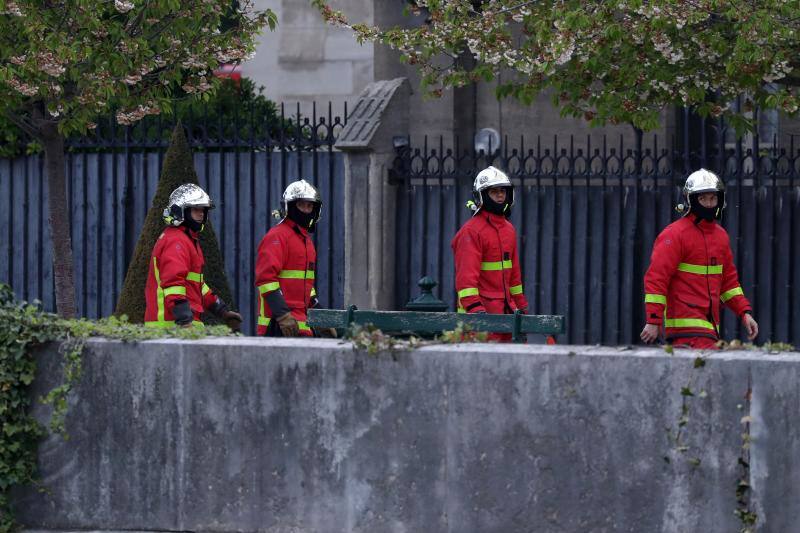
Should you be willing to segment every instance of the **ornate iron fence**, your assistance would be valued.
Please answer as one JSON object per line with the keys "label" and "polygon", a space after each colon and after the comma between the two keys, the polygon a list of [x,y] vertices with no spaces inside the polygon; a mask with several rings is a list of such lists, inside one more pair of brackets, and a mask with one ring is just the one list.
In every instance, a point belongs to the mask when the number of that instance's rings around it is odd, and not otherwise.
{"label": "ornate iron fence", "polygon": [[[544,139],[538,136],[531,144],[521,138],[516,148],[506,139],[500,152],[490,155],[459,147],[445,148],[441,140],[433,148],[426,137],[421,146],[401,149],[390,174],[399,186],[397,217],[398,226],[396,288],[400,300],[411,297],[418,279],[426,274],[440,281],[438,296],[453,305],[455,299],[450,239],[471,214],[463,205],[471,196],[471,183],[477,171],[492,163],[508,172],[518,188],[512,216],[520,241],[525,287],[533,313],[565,315],[567,333],[561,340],[572,343],[628,344],[638,342],[638,334],[644,322],[642,285],[653,243],[660,230],[679,216],[674,210],[687,173],[702,166],[720,172],[728,187],[728,204],[722,223],[729,233],[744,290],[754,306],[762,331],[759,340],[800,342],[800,148],[789,135],[780,143],[776,136],[767,147],[756,137],[735,140],[726,129],[717,127],[715,141],[702,144],[702,150],[674,150],[655,135],[634,134],[627,138]],[[742,335],[737,320],[727,311],[723,323],[723,337],[730,338]]]}
{"label": "ornate iron fence", "polygon": [[[334,115],[329,104],[325,114],[302,117],[298,111],[290,117],[283,105],[275,115],[264,117],[245,112],[226,123],[190,116],[185,125],[200,183],[219,205],[210,215],[218,236],[234,298],[249,319],[245,330],[253,332],[256,313],[252,279],[257,245],[272,222],[270,212],[278,206],[281,193],[289,182],[303,177],[318,186],[325,200],[323,224],[314,236],[319,253],[317,283],[323,306],[343,307],[343,247],[338,235],[343,232],[343,156],[332,148],[345,120]],[[127,268],[157,184],[175,121],[151,117],[131,127],[119,127],[110,119],[101,122],[92,137],[68,140],[66,159],[69,201],[79,314],[89,317],[107,316],[113,311]],[[52,256],[47,216],[47,195],[42,156],[32,155],[0,160],[0,280],[9,283],[22,299],[40,299],[48,310],[54,309]]]}

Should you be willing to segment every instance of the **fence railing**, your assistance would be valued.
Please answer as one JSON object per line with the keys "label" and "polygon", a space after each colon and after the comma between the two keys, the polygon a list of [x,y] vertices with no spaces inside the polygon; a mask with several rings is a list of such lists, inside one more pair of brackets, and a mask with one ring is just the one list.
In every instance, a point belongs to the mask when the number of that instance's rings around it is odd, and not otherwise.
{"label": "fence railing", "polygon": [[[200,183],[210,194],[219,208],[211,211],[210,218],[217,234],[233,296],[248,318],[244,331],[253,332],[256,315],[253,276],[257,246],[267,229],[276,222],[269,214],[278,207],[282,191],[292,180],[305,178],[319,188],[325,201],[323,220],[314,236],[318,251],[317,287],[323,306],[343,307],[343,244],[338,237],[343,231],[343,185],[344,167],[342,154],[333,150],[333,143],[345,120],[333,116],[329,105],[325,116],[288,116],[284,107],[275,117],[244,116],[241,122],[234,120],[230,129],[215,129],[201,121],[185,123]],[[67,142],[66,165],[78,308],[80,315],[95,318],[112,313],[132,254],[155,191],[174,122],[151,116],[133,127],[120,127],[103,120],[92,137]],[[42,156],[35,155],[0,160],[0,281],[9,282],[21,299],[40,299],[47,310],[54,310],[54,287],[50,234],[47,219],[47,189]],[[258,129],[271,120],[267,128]]]}
{"label": "fence railing", "polygon": [[[679,215],[673,210],[688,172],[703,166],[720,173],[727,185],[727,206],[722,223],[729,233],[743,288],[753,304],[762,330],[759,340],[800,342],[800,151],[790,136],[782,146],[776,136],[768,149],[757,137],[749,148],[742,139],[730,144],[724,129],[719,131],[718,143],[709,143],[702,152],[670,150],[656,135],[635,134],[611,139],[606,137],[522,139],[515,148],[507,138],[499,152],[489,155],[457,146],[449,149],[440,141],[433,146],[428,140],[399,152],[390,175],[398,183],[396,289],[400,302],[413,296],[417,280],[427,274],[440,282],[437,296],[453,305],[455,301],[453,256],[449,246],[451,238],[472,213],[463,206],[471,197],[472,181],[477,172],[491,163],[508,172],[516,185],[516,202],[511,217],[519,236],[525,290],[531,303],[531,314],[565,315],[567,343],[636,344],[644,319],[642,283],[656,235]],[[742,334],[733,314],[725,312],[723,335],[729,338]]]}
{"label": "fence railing", "polygon": [[[512,219],[519,234],[526,292],[536,315],[565,315],[566,331],[561,342],[619,344],[636,343],[643,319],[642,283],[653,241],[661,229],[678,216],[673,209],[688,171],[704,166],[720,173],[728,186],[728,205],[722,223],[729,232],[744,291],[753,303],[762,331],[761,339],[800,343],[800,147],[793,136],[775,136],[769,144],[755,136],[736,140],[721,126],[696,150],[678,140],[637,133],[612,138],[600,136],[505,140],[500,151],[489,156],[457,145],[447,149],[441,141],[400,148],[389,176],[398,186],[396,257],[396,295],[400,304],[416,295],[416,280],[427,274],[439,280],[438,296],[452,305],[454,298],[451,238],[471,214],[463,205],[471,196],[471,183],[477,171],[492,163],[508,171],[518,187]],[[324,113],[304,117],[284,107],[269,117],[257,117],[245,110],[227,123],[189,116],[185,122],[200,181],[221,207],[211,212],[236,300],[253,317],[252,273],[256,249],[287,182],[302,177],[316,183],[325,199],[323,223],[315,237],[319,253],[318,288],[325,307],[343,308],[344,249],[340,237],[344,223],[344,156],[332,148],[345,119],[336,119],[329,105]],[[92,138],[68,141],[66,162],[80,314],[94,318],[111,313],[157,182],[173,121],[152,116],[134,127],[122,128],[103,120]],[[47,193],[42,159],[35,155],[0,162],[0,280],[9,282],[21,298],[42,300],[48,309],[54,308],[52,260],[46,216]],[[727,312],[723,324],[725,337],[740,335],[738,322]]]}

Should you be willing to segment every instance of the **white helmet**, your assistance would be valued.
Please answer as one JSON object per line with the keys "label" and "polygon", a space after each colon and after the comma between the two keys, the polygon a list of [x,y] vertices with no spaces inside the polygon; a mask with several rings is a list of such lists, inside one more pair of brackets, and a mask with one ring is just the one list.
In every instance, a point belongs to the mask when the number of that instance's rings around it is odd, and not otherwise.
{"label": "white helmet", "polygon": [[697,202],[693,198],[702,193],[711,192],[717,193],[718,199],[718,204],[714,218],[719,218],[723,209],[726,207],[725,188],[723,181],[714,173],[708,170],[701,168],[688,176],[682,192],[685,200],[685,204],[679,204],[677,210],[685,215],[690,213],[694,202]]}
{"label": "white helmet", "polygon": [[196,207],[208,209],[214,208],[213,202],[205,191],[197,185],[192,183],[188,183],[178,186],[170,195],[168,205],[164,210],[162,216],[164,220],[168,225],[175,226],[179,226],[183,223],[187,216],[186,209]]}
{"label": "white helmet", "polygon": [[[282,197],[282,216],[287,217],[304,227],[310,231],[314,230],[316,224],[321,217],[322,200],[318,190],[302,178],[301,180],[290,183],[285,190]],[[310,216],[296,211],[289,205],[300,200],[305,200],[314,203],[314,208]]]}
{"label": "white helmet", "polygon": [[504,187],[506,190],[506,201],[502,209],[502,214],[509,214],[510,207],[514,205],[514,192],[513,185],[509,177],[505,173],[493,166],[490,166],[478,173],[474,181],[473,188],[473,194],[474,202],[470,207],[477,213],[487,202],[486,191],[492,188],[499,187]]}

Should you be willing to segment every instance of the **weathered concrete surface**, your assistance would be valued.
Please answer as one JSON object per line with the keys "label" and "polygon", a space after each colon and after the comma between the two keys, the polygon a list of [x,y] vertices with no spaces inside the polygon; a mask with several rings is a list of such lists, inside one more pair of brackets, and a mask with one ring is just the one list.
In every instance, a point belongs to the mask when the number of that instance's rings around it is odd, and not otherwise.
{"label": "weathered concrete surface", "polygon": [[[713,354],[703,368],[693,369],[695,353],[678,351],[673,357],[658,349],[622,350],[590,347],[486,345],[435,346],[375,358],[338,341],[242,338],[196,341],[153,341],[137,345],[97,340],[90,343],[84,360],[84,377],[72,400],[68,419],[69,441],[52,436],[41,449],[41,468],[47,495],[31,490],[18,494],[19,517],[27,528],[47,530],[138,530],[306,532],[654,532],[737,531],[735,489],[738,478],[744,415],[752,416],[752,508],[759,513],[759,531],[792,531],[800,521],[800,425],[797,414],[800,403],[800,354],[774,355],[744,352]],[[679,455],[668,438],[666,428],[677,429],[682,403],[681,388],[689,384],[696,396],[687,398],[690,418],[683,439],[690,449]],[[54,350],[43,354],[43,363],[53,362]],[[701,462],[696,469],[686,461],[696,456]],[[46,375],[56,374],[51,364],[44,364]]]}

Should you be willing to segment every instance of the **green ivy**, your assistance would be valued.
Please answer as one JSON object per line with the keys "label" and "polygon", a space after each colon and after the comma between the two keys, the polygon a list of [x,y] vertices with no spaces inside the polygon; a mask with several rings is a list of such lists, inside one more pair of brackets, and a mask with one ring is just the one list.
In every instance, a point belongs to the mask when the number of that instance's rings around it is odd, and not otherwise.
{"label": "green ivy", "polygon": [[38,400],[53,407],[48,430],[66,436],[65,422],[68,395],[81,376],[81,357],[85,340],[93,335],[130,342],[163,337],[174,337],[188,339],[232,334],[227,327],[155,329],[129,323],[126,317],[112,317],[98,321],[61,319],[54,314],[43,312],[36,301],[32,304],[18,301],[9,286],[0,283],[0,419],[2,423],[0,434],[0,533],[8,533],[16,528],[10,497],[11,488],[36,483],[36,462],[38,442],[49,432],[30,415],[31,399],[30,388],[36,376],[35,348],[50,342],[60,342],[59,352],[62,356],[63,382]]}

